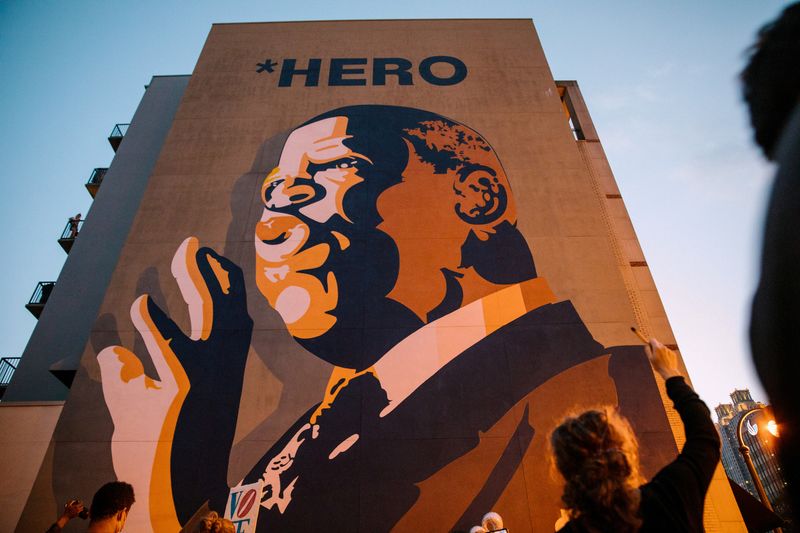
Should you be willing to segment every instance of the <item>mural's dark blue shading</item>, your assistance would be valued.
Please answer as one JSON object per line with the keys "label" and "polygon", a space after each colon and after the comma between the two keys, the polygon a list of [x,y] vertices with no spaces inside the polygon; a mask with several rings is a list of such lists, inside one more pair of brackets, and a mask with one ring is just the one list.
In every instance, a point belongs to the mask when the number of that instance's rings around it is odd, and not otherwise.
{"label": "mural's dark blue shading", "polygon": [[441,272],[446,281],[446,290],[445,297],[439,305],[428,313],[427,318],[428,323],[458,309],[463,302],[463,290],[458,280],[464,275],[448,269],[442,268]]}
{"label": "mural's dark blue shading", "polygon": [[[180,522],[185,523],[205,501],[210,499],[210,508],[223,510],[227,497],[227,478],[228,458],[234,437],[245,364],[252,333],[253,323],[247,313],[245,287],[241,269],[209,248],[201,248],[196,252],[197,266],[209,290],[213,306],[213,326],[207,339],[195,341],[186,336],[177,326],[152,300],[148,300],[148,309],[157,329],[170,345],[185,371],[190,384],[175,430],[171,456],[171,468],[174,503]],[[215,259],[228,273],[230,287],[227,292],[222,290],[208,259]]]}
{"label": "mural's dark blue shading", "polygon": [[[568,301],[535,309],[469,349],[420,387],[386,418],[377,415],[387,402],[378,380],[368,374],[351,382],[319,420],[319,438],[307,440],[282,478],[284,487],[297,476],[291,503],[283,514],[274,508],[262,511],[258,531],[352,531],[355,517],[359,518],[359,531],[389,531],[415,503],[420,493],[416,485],[479,445],[479,432],[487,432],[510,408],[547,380],[576,365],[610,352],[613,366],[626,368],[615,383],[624,389],[641,390],[642,383],[652,383],[654,394],[620,397],[622,410],[630,402],[659,406],[653,375],[641,347],[605,348],[594,340]],[[521,457],[519,439],[513,439],[508,457],[473,500],[481,503],[496,500],[506,487]],[[272,447],[244,481],[253,482],[261,476],[268,461],[284,448],[287,438]],[[361,434],[353,447],[331,461],[327,457],[338,444],[354,433]],[[477,519],[467,508],[455,528],[467,530]],[[664,423],[664,415],[649,409],[639,412]],[[518,422],[522,435],[535,430],[526,428],[527,416]],[[307,420],[301,419],[286,435],[293,435]],[[503,384],[494,388],[486,384]]]}
{"label": "mural's dark blue shading", "polygon": [[467,268],[471,267],[485,279],[498,284],[511,284],[535,278],[537,274],[532,254],[524,238],[517,228],[509,222],[503,222],[495,228],[495,233],[487,241],[482,241],[472,233],[462,246],[462,267]]}
{"label": "mural's dark blue shading", "polygon": [[529,414],[530,406],[526,405],[523,415],[515,431],[481,489],[456,523],[451,529],[455,530],[459,524],[476,524],[480,522],[487,509],[493,509],[496,503],[518,469],[527,450],[534,436],[535,432],[529,421]]}

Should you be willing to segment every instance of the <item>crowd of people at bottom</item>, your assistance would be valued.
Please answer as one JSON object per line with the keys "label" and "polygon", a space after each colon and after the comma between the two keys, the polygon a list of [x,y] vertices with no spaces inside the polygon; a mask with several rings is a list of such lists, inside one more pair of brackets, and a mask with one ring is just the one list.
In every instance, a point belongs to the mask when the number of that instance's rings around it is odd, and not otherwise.
{"label": "crowd of people at bottom", "polygon": [[[702,531],[704,498],[720,456],[720,442],[706,406],[684,380],[678,367],[678,355],[655,339],[651,339],[646,349],[655,371],[665,379],[668,393],[685,426],[686,441],[679,456],[659,472],[651,481],[642,484],[639,468],[636,437],[627,421],[613,409],[593,410],[566,419],[551,435],[552,459],[565,480],[563,520],[555,526],[557,530],[564,533],[606,531],[622,532],[651,531]],[[69,521],[77,517],[89,519],[88,533],[123,532],[128,513],[135,500],[133,486],[120,480],[104,484],[95,494],[88,511],[80,500],[74,499],[65,504],[63,513],[46,533],[60,533]],[[235,533],[235,524],[212,511],[184,529],[185,533]],[[495,531],[503,527],[502,520],[496,513],[487,513],[481,526],[474,527],[471,533]]]}
{"label": "crowd of people at bottom", "polygon": [[[63,513],[50,527],[45,533],[60,533],[69,521],[77,517],[90,520],[86,533],[118,533],[123,531],[129,510],[135,501],[134,491],[131,485],[123,481],[115,481],[104,484],[94,495],[90,506],[87,510],[82,501],[77,499],[71,500],[65,504]],[[235,533],[236,529],[233,522],[220,516],[217,512],[211,511],[205,515],[184,528],[181,533]]]}

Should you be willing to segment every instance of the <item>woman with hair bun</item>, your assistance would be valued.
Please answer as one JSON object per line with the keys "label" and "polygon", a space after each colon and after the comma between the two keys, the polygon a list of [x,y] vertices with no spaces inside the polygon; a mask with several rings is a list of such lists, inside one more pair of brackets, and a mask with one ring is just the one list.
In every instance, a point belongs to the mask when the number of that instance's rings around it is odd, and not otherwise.
{"label": "woman with hair bun", "polygon": [[661,531],[668,532],[686,532],[703,531],[703,517],[704,499],[720,456],[720,439],[711,419],[708,408],[685,381],[678,368],[676,354],[654,338],[645,349],[654,368],[665,380],[667,392],[685,427],[686,441],[681,452],[675,460],[660,470],[651,481],[643,484],[640,475],[636,437],[627,420],[612,409],[592,410],[567,419],[551,434],[551,446],[556,467],[566,481],[562,498],[569,520],[559,531],[565,533],[619,532],[624,533]]}

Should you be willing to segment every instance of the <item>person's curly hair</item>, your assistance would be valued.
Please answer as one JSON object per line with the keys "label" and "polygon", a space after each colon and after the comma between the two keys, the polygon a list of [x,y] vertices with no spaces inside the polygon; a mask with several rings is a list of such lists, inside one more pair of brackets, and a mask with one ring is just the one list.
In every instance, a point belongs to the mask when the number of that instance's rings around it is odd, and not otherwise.
{"label": "person's curly hair", "polygon": [[113,481],[105,484],[97,490],[93,497],[90,508],[90,515],[93,521],[105,519],[112,516],[121,511],[125,510],[129,510],[135,501],[134,491],[132,485],[122,481]]}
{"label": "person's curly hair", "polygon": [[588,411],[574,417],[569,417],[553,431],[550,441],[555,466],[564,478],[565,484],[562,501],[572,520],[577,520],[587,531],[612,531],[623,533],[638,531],[641,525],[639,514],[639,484],[643,481],[639,475],[638,444],[628,421],[612,409]]}
{"label": "person's curly hair", "polygon": [[773,159],[779,138],[793,110],[800,102],[800,17],[800,3],[795,3],[786,7],[779,18],[767,24],[760,29],[755,43],[748,51],[750,60],[741,74],[743,97],[748,106],[756,141],[768,159]]}
{"label": "person's curly hair", "polygon": [[235,533],[236,529],[234,525],[230,520],[220,517],[217,512],[211,511],[199,522],[193,532],[194,533]]}

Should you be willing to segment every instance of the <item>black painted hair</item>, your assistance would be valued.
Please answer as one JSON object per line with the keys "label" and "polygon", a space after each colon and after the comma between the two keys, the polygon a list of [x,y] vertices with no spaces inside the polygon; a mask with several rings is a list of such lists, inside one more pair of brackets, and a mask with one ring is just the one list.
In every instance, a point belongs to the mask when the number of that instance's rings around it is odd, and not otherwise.
{"label": "black painted hair", "polygon": [[[487,151],[493,150],[484,137],[470,126],[430,111],[398,106],[364,104],[344,107],[325,112],[305,122],[302,126],[331,117],[348,117],[347,133],[353,137],[344,141],[349,148],[367,156],[375,163],[373,167],[364,171],[371,180],[376,179],[386,183],[399,182],[408,163],[409,153],[406,142],[410,143],[422,161],[432,164],[436,173],[444,173],[466,163],[457,152],[447,147],[429,145],[423,138],[425,132],[438,123],[449,127],[460,126],[475,133],[475,137],[458,138],[459,142],[472,143]],[[529,247],[516,225],[505,221],[494,228],[495,233],[491,239],[483,242],[473,235],[464,243],[462,251],[464,267],[473,267],[484,278],[495,283],[510,284],[531,279],[537,276],[534,260]]]}
{"label": "black painted hair", "polygon": [[[408,163],[408,153],[404,141],[410,142],[423,161],[433,164],[436,172],[441,173],[451,170],[463,163],[457,152],[445,148],[429,146],[423,139],[410,133],[414,130],[426,130],[433,123],[437,122],[450,127],[461,126],[473,131],[471,127],[433,112],[408,107],[369,104],[342,107],[321,114],[308,121],[304,125],[327,118],[341,116],[348,118],[348,131],[354,138],[344,141],[350,148],[366,155],[376,161],[381,169],[399,176]],[[476,131],[476,139],[485,144],[487,151],[492,149]]]}

